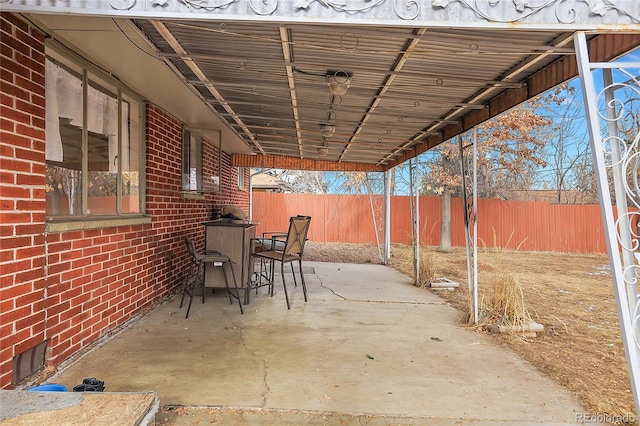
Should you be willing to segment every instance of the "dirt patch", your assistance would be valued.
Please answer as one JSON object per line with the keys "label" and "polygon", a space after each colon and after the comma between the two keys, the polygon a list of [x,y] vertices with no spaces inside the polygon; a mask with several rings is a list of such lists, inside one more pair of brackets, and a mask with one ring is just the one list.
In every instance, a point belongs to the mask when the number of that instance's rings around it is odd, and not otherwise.
{"label": "dirt patch", "polygon": [[304,258],[307,261],[333,262],[342,263],[349,263],[364,264],[368,263],[381,264],[382,260],[379,252],[376,246],[372,245],[344,243],[321,243],[310,241],[305,245]]}
{"label": "dirt patch", "polygon": [[[604,255],[588,255],[481,250],[478,255],[479,267],[479,291],[481,295],[499,273],[513,273],[523,287],[524,297],[531,315],[535,321],[544,325],[545,335],[535,338],[524,338],[517,335],[494,335],[496,340],[509,347],[550,377],[573,392],[594,415],[604,415],[611,419],[635,419],[636,415],[624,353],[611,277],[608,268],[608,258]],[[444,254],[431,247],[425,247],[421,250],[433,257],[436,275],[457,281],[461,284],[457,291],[437,292],[463,313],[468,311],[469,302],[465,250],[458,248]],[[309,242],[305,252],[305,260],[351,263],[380,263],[380,256],[375,246],[353,244]],[[412,277],[412,261],[411,246],[392,245],[391,266]]]}

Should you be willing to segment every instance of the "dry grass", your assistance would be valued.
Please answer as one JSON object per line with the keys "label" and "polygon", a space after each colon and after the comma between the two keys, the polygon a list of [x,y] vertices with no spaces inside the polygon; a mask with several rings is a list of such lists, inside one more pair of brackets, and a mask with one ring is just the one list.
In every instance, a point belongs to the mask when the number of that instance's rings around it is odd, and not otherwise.
{"label": "dry grass", "polygon": [[483,325],[494,324],[514,326],[530,325],[533,321],[530,315],[526,304],[522,287],[513,273],[504,273],[494,278],[489,288],[482,292],[479,302],[479,313],[478,324]]}
{"label": "dry grass", "polygon": [[413,284],[421,288],[428,288],[433,281],[435,280],[436,276],[436,270],[432,253],[421,253],[420,257],[419,272],[419,283],[415,283]]}
{"label": "dry grass", "polygon": [[[489,288],[492,282],[507,272],[513,274],[520,286],[528,311],[534,320],[544,325],[545,335],[535,338],[524,338],[517,335],[495,335],[496,339],[509,347],[546,374],[575,394],[593,414],[627,417],[635,411],[622,343],[611,277],[608,271],[608,258],[604,255],[576,255],[566,254],[498,251],[485,249],[478,252],[479,292]],[[462,312],[467,312],[469,302],[465,250],[458,247],[449,253],[438,252],[434,247],[423,247],[421,252],[432,260],[434,276],[447,278],[460,282],[460,287],[455,291],[437,293]],[[380,263],[376,247],[352,244],[316,243],[309,242],[310,249],[305,252],[305,259],[337,262]],[[411,246],[393,245],[391,265],[411,277],[413,268]]]}

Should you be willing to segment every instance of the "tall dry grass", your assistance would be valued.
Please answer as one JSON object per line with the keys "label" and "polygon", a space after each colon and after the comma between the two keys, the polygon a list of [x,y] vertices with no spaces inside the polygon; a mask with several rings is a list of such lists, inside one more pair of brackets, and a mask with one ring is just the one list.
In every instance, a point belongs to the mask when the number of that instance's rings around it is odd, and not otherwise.
{"label": "tall dry grass", "polygon": [[479,302],[479,325],[497,324],[501,325],[518,326],[530,324],[533,322],[525,301],[522,288],[514,273],[504,273],[497,277],[492,283],[490,288],[482,293],[482,297]]}
{"label": "tall dry grass", "polygon": [[436,269],[434,259],[432,254],[423,252],[420,256],[419,271],[419,280],[415,280],[414,276],[414,285],[423,288],[428,288],[433,281],[436,277]]}
{"label": "tall dry grass", "polygon": [[[495,228],[492,227],[493,233],[493,252],[498,254],[499,263],[497,269],[500,273],[491,275],[491,280],[488,286],[481,292],[478,309],[479,317],[478,321],[479,325],[487,325],[492,324],[512,326],[521,326],[531,324],[533,321],[526,304],[523,290],[515,273],[510,269],[507,257],[510,253],[517,252],[526,240],[521,241],[513,251],[498,246]],[[505,246],[509,246],[515,230],[513,230]],[[472,318],[471,313],[467,317]],[[484,251],[488,250],[485,245]]]}

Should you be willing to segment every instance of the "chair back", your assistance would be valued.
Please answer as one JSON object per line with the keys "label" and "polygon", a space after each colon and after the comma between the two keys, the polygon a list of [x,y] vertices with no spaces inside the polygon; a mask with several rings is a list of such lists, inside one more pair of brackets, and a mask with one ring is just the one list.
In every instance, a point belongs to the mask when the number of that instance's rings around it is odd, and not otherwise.
{"label": "chair back", "polygon": [[283,254],[286,255],[297,255],[301,256],[303,252],[310,223],[311,217],[309,216],[296,216],[290,218],[290,224]]}
{"label": "chair back", "polygon": [[196,251],[194,242],[187,236],[183,236],[187,250],[187,251],[191,260],[194,261],[196,260]]}

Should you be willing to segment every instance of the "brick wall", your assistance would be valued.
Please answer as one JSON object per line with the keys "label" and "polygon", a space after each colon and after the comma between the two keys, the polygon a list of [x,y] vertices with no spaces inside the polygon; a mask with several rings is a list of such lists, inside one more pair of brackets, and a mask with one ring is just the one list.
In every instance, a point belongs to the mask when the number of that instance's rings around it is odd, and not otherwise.
{"label": "brick wall", "polygon": [[[147,224],[45,234],[44,79],[44,38],[11,14],[2,13],[0,17],[2,53],[0,64],[2,91],[0,211],[0,284],[0,388],[11,388],[13,356],[46,340],[48,344],[47,364],[56,365],[133,317],[151,308],[181,284],[186,257],[182,235],[190,235],[202,246],[205,231],[200,223],[210,218],[214,207],[223,204],[236,204],[248,211],[248,192],[237,190],[237,169],[230,166],[230,156],[222,153],[221,191],[198,198],[185,198],[181,192],[181,123],[154,105],[147,106],[146,212],[153,220]],[[205,142],[203,156],[213,159],[213,145]],[[218,166],[211,159],[206,167]]]}
{"label": "brick wall", "polygon": [[45,247],[44,234],[45,226],[44,125],[45,115],[43,35],[10,14],[2,13],[0,21],[0,231],[0,385],[4,388],[11,383],[12,370],[11,365],[13,356],[44,341],[45,337],[44,295],[45,261]]}

